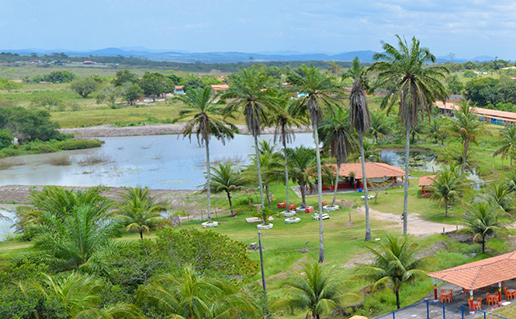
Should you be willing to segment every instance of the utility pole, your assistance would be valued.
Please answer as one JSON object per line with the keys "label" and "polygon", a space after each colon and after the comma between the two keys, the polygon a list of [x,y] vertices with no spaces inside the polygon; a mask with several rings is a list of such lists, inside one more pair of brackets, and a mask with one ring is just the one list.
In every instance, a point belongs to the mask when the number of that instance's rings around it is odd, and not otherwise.
{"label": "utility pole", "polygon": [[258,231],[259,248],[260,258],[261,270],[262,280],[262,284],[265,296],[265,298],[267,294],[266,285],[264,271],[263,255],[262,250],[261,233],[262,232]]}

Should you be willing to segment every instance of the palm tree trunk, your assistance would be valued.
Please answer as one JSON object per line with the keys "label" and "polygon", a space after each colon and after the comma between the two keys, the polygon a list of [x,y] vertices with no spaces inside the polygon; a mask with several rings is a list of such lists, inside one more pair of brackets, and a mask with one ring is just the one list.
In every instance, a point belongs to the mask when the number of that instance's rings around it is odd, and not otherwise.
{"label": "palm tree trunk", "polygon": [[270,195],[269,189],[269,185],[267,183],[265,186],[266,196],[268,207],[271,208]]}
{"label": "palm tree trunk", "polygon": [[140,238],[143,240],[143,231],[139,231]]}
{"label": "palm tree trunk", "polygon": [[255,134],[254,139],[255,145],[256,161],[258,177],[260,194],[260,198],[261,202],[260,202],[262,210],[264,207],[264,202],[263,187],[261,171],[260,161],[258,143],[258,138]]}
{"label": "palm tree trunk", "polygon": [[316,120],[313,124],[314,137],[316,150],[317,169],[318,177],[318,181],[317,185],[318,187],[319,221],[319,244],[320,248],[319,255],[319,263],[324,263],[324,243],[323,230],[322,207],[322,175],[321,170],[320,149],[318,131],[318,126]]}
{"label": "palm tree trunk", "polygon": [[303,183],[299,183],[302,199],[302,203],[303,207],[306,207],[306,200],[305,189],[306,185]]}
{"label": "palm tree trunk", "polygon": [[228,200],[229,203],[231,216],[234,217],[235,215],[233,209],[232,203],[231,196],[229,191],[226,191]]}
{"label": "palm tree trunk", "polygon": [[468,144],[469,144],[467,139],[465,139],[463,145],[463,155],[462,162],[461,173],[464,174],[466,163],[466,159],[468,148]]}
{"label": "palm tree trunk", "polygon": [[363,177],[362,181],[363,183],[364,200],[365,208],[365,214],[366,228],[365,241],[370,241],[371,239],[370,218],[369,214],[368,193],[368,189],[366,175],[365,163],[363,141],[363,132],[359,130],[360,147],[361,157],[361,161]]}
{"label": "palm tree trunk", "polygon": [[448,204],[445,200],[445,216],[448,216]]}
{"label": "palm tree trunk", "polygon": [[482,253],[485,253],[485,242],[486,240],[484,236],[482,239]]}
{"label": "palm tree trunk", "polygon": [[400,307],[400,301],[399,294],[399,290],[396,290],[395,292],[396,298],[396,302],[397,308],[399,311]]}
{"label": "palm tree trunk", "polygon": [[409,176],[409,163],[410,141],[410,123],[408,119],[407,121],[406,136],[405,159],[405,171],[404,190],[404,194],[403,219],[403,235],[407,235],[407,230],[408,208],[408,198]]}
{"label": "palm tree trunk", "polygon": [[210,165],[209,144],[209,137],[208,137],[206,138],[205,139],[206,159],[206,166],[207,174],[206,178],[207,178],[206,184],[207,194],[207,208],[208,222],[211,222],[211,192],[211,173],[210,169],[211,169]]}
{"label": "palm tree trunk", "polygon": [[288,167],[287,150],[286,141],[284,137],[283,139],[284,157],[285,157],[284,162],[285,160],[285,174],[286,194],[286,201],[287,213],[290,209],[289,208],[290,204],[289,199],[289,186]]}
{"label": "palm tree trunk", "polygon": [[341,164],[340,158],[337,158],[337,163],[336,178],[334,188],[334,193],[332,203],[331,205],[334,206],[335,204],[337,194],[339,179],[339,175]]}

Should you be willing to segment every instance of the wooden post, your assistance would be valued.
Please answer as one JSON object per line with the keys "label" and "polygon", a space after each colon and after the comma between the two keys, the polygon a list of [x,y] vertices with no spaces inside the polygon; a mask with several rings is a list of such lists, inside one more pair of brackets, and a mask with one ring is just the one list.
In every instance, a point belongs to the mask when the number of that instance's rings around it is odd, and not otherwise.
{"label": "wooden post", "polygon": [[434,295],[434,302],[438,302],[437,284],[436,278],[433,278]]}
{"label": "wooden post", "polygon": [[474,312],[473,301],[473,290],[468,291],[470,292],[469,302],[470,312],[470,313],[474,313],[475,311]]}

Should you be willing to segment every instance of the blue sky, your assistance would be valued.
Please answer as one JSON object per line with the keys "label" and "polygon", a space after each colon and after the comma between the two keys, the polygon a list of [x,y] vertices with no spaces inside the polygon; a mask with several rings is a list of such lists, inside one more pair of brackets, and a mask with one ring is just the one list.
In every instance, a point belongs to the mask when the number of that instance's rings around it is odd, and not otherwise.
{"label": "blue sky", "polygon": [[162,50],[182,50],[194,52],[223,51],[257,52],[268,51],[290,51],[334,53],[358,50],[380,50],[382,41],[391,43],[395,41],[394,35],[415,36],[437,56],[454,53],[459,57],[469,58],[481,55],[489,55],[512,60],[516,59],[516,2],[505,0],[482,1],[478,0],[364,0],[356,1],[308,0],[131,0],[0,0],[0,35],[0,49],[40,48],[45,49],[88,50],[110,47],[129,47],[136,46]]}

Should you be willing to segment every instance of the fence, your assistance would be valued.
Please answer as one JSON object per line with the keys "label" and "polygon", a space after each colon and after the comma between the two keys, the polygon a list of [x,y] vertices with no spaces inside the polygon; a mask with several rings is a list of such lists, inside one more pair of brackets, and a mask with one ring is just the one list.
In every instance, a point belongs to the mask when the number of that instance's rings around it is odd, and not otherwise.
{"label": "fence", "polygon": [[373,319],[483,319],[510,319],[487,312],[481,311],[476,311],[473,315],[469,311],[469,307],[463,306],[460,308],[452,308],[439,303],[434,303],[427,300],[383,315]]}

